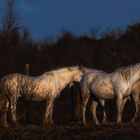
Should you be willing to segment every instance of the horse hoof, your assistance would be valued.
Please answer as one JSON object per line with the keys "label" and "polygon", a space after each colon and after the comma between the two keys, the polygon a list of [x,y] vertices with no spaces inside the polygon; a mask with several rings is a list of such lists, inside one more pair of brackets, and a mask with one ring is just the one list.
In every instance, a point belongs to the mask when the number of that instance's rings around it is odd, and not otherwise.
{"label": "horse hoof", "polygon": [[51,129],[55,128],[55,124],[53,123],[43,123],[43,128],[47,128]]}
{"label": "horse hoof", "polygon": [[135,117],[134,119],[133,117],[130,121],[131,123],[135,123],[136,121]]}
{"label": "horse hoof", "polygon": [[54,123],[50,123],[52,124],[49,124],[49,128],[54,129],[56,127]]}
{"label": "horse hoof", "polygon": [[122,124],[121,120],[120,122],[117,122],[116,125],[121,125]]}
{"label": "horse hoof", "polygon": [[83,123],[84,128],[85,127],[88,127],[88,124],[87,123]]}
{"label": "horse hoof", "polygon": [[100,125],[99,121],[94,121],[95,125],[98,125],[96,126]]}
{"label": "horse hoof", "polygon": [[96,122],[95,125],[99,126],[101,124],[98,122]]}
{"label": "horse hoof", "polygon": [[16,122],[17,123],[13,123],[12,126],[13,127],[20,127],[22,125],[20,123]]}
{"label": "horse hoof", "polygon": [[7,124],[2,125],[3,128],[7,128],[11,127]]}
{"label": "horse hoof", "polygon": [[103,120],[102,123],[102,125],[108,125],[110,123],[106,120]]}

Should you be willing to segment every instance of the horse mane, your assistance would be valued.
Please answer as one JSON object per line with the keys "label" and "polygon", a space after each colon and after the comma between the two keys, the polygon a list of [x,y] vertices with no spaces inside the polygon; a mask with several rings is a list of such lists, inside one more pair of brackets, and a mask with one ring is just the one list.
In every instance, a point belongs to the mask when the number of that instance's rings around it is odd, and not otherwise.
{"label": "horse mane", "polygon": [[91,72],[96,73],[104,73],[106,71],[94,69],[85,67],[83,67],[83,70],[85,74],[89,73],[93,73]]}
{"label": "horse mane", "polygon": [[136,64],[131,65],[133,64],[130,65],[121,67],[116,69],[115,71],[121,72],[130,71],[134,71],[132,70],[136,71],[139,67],[140,69],[140,63],[136,63]]}
{"label": "horse mane", "polygon": [[43,75],[54,75],[54,73],[64,72],[67,71],[71,71],[77,68],[79,68],[79,66],[71,66],[69,67],[57,68],[57,69],[48,71],[43,73],[45,74]]}
{"label": "horse mane", "polygon": [[114,72],[118,72],[125,78],[123,79],[128,80],[131,76],[131,75],[135,73],[139,70],[140,66],[140,63],[136,63],[136,64],[122,67],[115,70],[117,71]]}

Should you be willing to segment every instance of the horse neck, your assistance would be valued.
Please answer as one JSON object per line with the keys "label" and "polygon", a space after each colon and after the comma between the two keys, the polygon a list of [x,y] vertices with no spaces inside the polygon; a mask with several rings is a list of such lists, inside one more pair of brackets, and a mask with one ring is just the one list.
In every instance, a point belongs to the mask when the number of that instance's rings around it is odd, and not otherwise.
{"label": "horse neck", "polygon": [[132,85],[136,82],[140,80],[140,66],[136,66],[130,70],[130,75],[128,80],[127,81],[131,83],[129,84],[133,84]]}
{"label": "horse neck", "polygon": [[140,70],[139,70],[133,74],[130,79],[130,82],[133,84],[138,81],[140,80]]}
{"label": "horse neck", "polygon": [[65,88],[65,86],[74,80],[74,74],[75,76],[74,72],[63,72],[65,73],[62,72],[57,75],[58,80],[57,78],[58,82],[58,84],[59,88],[63,88],[61,89]]}

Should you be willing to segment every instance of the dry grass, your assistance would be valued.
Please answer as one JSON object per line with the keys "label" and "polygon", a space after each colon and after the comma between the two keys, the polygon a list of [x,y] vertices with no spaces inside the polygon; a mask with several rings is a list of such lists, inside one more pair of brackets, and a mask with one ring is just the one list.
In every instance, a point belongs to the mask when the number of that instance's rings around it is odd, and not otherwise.
{"label": "dry grass", "polygon": [[130,124],[132,123],[126,123],[119,125],[112,124],[108,125],[96,126],[89,125],[88,127],[83,127],[81,124],[77,123],[70,123],[68,124],[59,126],[55,126],[54,128],[46,128],[39,126],[31,125],[14,127],[10,127],[6,129],[2,128],[0,128],[0,140],[45,140],[89,140],[93,139],[98,140],[112,140],[110,139],[117,140],[139,140],[140,138],[140,123]]}

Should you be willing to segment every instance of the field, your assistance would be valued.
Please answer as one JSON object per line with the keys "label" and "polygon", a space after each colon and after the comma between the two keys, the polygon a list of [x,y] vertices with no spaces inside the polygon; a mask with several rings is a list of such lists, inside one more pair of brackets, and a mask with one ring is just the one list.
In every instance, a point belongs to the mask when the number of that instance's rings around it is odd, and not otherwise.
{"label": "field", "polygon": [[117,140],[139,140],[140,138],[140,123],[124,123],[119,125],[113,124],[97,126],[90,125],[86,127],[82,126],[80,123],[74,122],[70,122],[69,124],[56,126],[53,128],[46,128],[39,126],[33,125],[21,126],[15,127],[11,127],[6,129],[2,128],[0,128],[0,140],[45,140],[45,139],[48,140],[112,140],[110,139]]}

